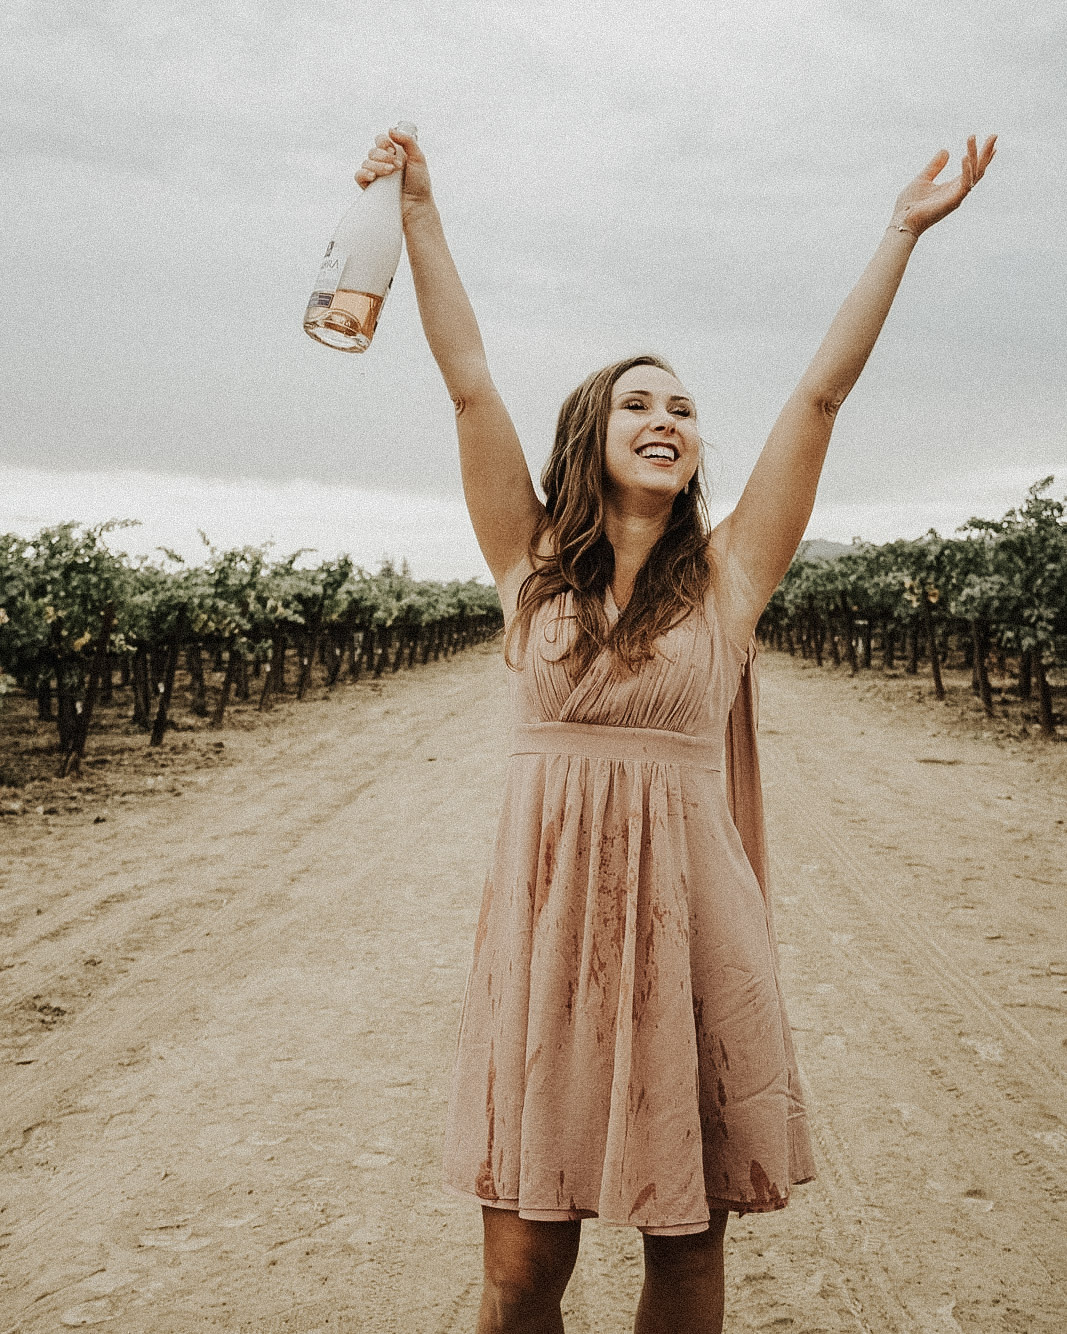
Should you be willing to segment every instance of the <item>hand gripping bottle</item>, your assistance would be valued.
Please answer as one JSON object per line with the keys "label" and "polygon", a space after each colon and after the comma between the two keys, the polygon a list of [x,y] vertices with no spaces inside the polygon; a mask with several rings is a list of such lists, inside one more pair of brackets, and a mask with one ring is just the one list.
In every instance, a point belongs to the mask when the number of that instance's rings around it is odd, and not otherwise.
{"label": "hand gripping bottle", "polygon": [[[350,352],[362,352],[368,348],[399,261],[403,238],[401,212],[402,173],[398,171],[377,179],[363,190],[341,220],[327,248],[304,318],[304,331],[326,346]],[[417,127],[401,121],[396,127],[414,138]]]}

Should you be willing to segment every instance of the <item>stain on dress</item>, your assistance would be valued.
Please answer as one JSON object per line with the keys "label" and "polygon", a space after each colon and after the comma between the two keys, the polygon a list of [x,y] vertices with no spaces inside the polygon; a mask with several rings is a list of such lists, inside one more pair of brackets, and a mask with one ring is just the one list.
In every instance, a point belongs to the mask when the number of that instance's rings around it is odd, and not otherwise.
{"label": "stain on dress", "polygon": [[655,1183],[649,1183],[640,1192],[634,1202],[630,1214],[631,1218],[637,1214],[646,1203],[655,1200],[656,1192],[656,1188]]}
{"label": "stain on dress", "polygon": [[494,1090],[496,1074],[495,1062],[491,1050],[489,1059],[488,1070],[486,1103],[487,1139],[487,1153],[478,1173],[475,1185],[476,1194],[481,1198],[496,1201],[499,1197],[495,1184],[492,1163],[495,1129],[495,1111]]}
{"label": "stain on dress", "polygon": [[783,1203],[782,1196],[776,1185],[771,1182],[759,1161],[752,1160],[750,1166],[750,1180],[755,1196],[755,1205],[762,1207],[776,1207]]}

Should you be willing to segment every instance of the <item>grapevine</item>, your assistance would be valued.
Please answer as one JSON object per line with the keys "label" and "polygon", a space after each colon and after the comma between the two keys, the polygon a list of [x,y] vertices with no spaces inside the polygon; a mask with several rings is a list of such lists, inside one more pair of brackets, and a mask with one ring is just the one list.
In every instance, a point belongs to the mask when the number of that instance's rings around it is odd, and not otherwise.
{"label": "grapevine", "polygon": [[1051,738],[1058,726],[1049,674],[1067,669],[1067,503],[1048,496],[1054,478],[1048,477],[1030,486],[1023,503],[996,520],[971,518],[957,530],[959,537],[943,538],[932,528],[920,539],[876,545],[857,541],[841,555],[812,560],[802,552],[793,562],[762,615],[757,632],[763,644],[814,659],[820,667],[827,655],[836,667],[845,661],[853,675],[872,666],[877,645],[883,668],[891,670],[902,652],[906,673],[917,674],[925,661],[937,699],[946,697],[942,669],[952,655],[972,672],[972,687],[988,717],[996,712],[988,667],[992,656],[1003,674],[1013,657],[1018,697],[1029,700],[1036,692],[1040,730]]}
{"label": "grapevine", "polygon": [[[130,521],[92,526],[67,523],[40,530],[33,538],[0,534],[0,720],[4,697],[18,690],[36,700],[38,722],[55,725],[60,775],[78,771],[97,705],[113,707],[120,693],[129,703],[128,724],[148,734],[149,745],[161,746],[168,730],[179,665],[184,657],[189,709],[215,727],[222,727],[231,697],[248,700],[254,679],[260,681],[258,707],[265,710],[287,692],[304,699],[317,669],[326,688],[368,672],[378,676],[444,656],[494,635],[503,623],[496,591],[475,581],[416,581],[407,569],[387,563],[373,575],[343,556],[309,567],[305,549],[272,561],[268,544],[219,550],[202,534],[206,559],[196,566],[164,548],[156,561],[112,551],[105,539]],[[295,682],[287,683],[287,669],[295,655]]]}
{"label": "grapevine", "polygon": [[[269,544],[218,550],[202,533],[206,559],[195,565],[162,548],[157,560],[114,552],[107,541],[133,521],[114,521],[89,527],[65,522],[32,536],[0,535],[0,722],[11,694],[21,692],[35,701],[39,723],[54,726],[60,773],[78,772],[95,714],[128,704],[127,722],[158,747],[166,738],[181,663],[188,710],[214,727],[222,727],[232,698],[248,701],[255,681],[261,710],[288,694],[304,699],[317,671],[325,688],[368,674],[376,678],[437,659],[496,634],[503,622],[496,591],[478,582],[414,580],[407,567],[386,562],[372,575],[345,556],[310,566],[306,550],[272,560]],[[756,634],[765,645],[859,672],[880,666],[917,675],[925,663],[936,696],[944,699],[943,669],[952,657],[971,670],[972,688],[989,717],[995,713],[989,661],[1004,675],[1011,660],[1016,696],[1036,702],[1039,729],[1051,738],[1058,728],[1052,678],[1067,669],[1067,502],[1052,499],[1050,476],[1030,487],[1022,504],[995,520],[972,517],[949,539],[932,529],[921,538],[877,545],[858,541],[834,559],[795,558],[762,615]]]}

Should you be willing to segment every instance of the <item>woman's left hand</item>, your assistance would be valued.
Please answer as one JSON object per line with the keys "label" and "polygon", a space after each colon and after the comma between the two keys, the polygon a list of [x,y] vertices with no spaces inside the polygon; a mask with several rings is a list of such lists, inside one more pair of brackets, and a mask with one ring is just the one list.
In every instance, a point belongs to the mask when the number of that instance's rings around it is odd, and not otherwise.
{"label": "woman's left hand", "polygon": [[916,237],[956,209],[984,173],[994,155],[996,135],[988,137],[979,155],[974,135],[968,139],[966,153],[962,160],[961,174],[953,180],[936,183],[935,179],[947,164],[950,156],[947,150],[941,150],[928,165],[898,196],[890,226],[909,232]]}

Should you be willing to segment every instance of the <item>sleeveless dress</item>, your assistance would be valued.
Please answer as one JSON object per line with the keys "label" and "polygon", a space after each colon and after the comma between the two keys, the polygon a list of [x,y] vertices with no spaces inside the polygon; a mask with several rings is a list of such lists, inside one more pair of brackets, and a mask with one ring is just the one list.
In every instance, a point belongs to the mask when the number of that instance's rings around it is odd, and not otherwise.
{"label": "sleeveless dress", "polygon": [[[499,830],[484,893],[464,999],[450,1092],[443,1161],[445,1189],[533,1220],[601,1219],[664,1235],[702,1232],[712,1210],[765,1211],[785,1206],[791,1185],[812,1179],[814,1164],[789,1027],[779,986],[777,953],[767,883],[756,739],[755,639],[743,650],[725,638],[712,602],[659,638],[656,656],[633,674],[620,674],[605,651],[575,686],[560,660],[574,633],[569,594],[539,608],[509,686],[514,722]],[[605,605],[610,622],[619,616],[609,590]]]}

